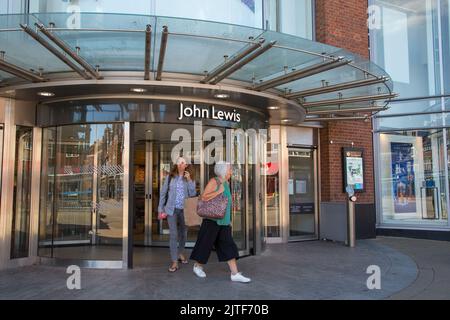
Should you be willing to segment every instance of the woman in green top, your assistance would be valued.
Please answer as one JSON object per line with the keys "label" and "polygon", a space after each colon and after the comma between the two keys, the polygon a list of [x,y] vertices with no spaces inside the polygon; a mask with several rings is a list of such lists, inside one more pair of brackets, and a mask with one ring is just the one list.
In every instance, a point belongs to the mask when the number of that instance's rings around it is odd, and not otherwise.
{"label": "woman in green top", "polygon": [[220,162],[215,165],[214,171],[217,177],[210,180],[201,196],[203,201],[208,201],[223,193],[228,198],[228,202],[224,218],[219,220],[204,219],[201,226],[196,243],[190,258],[195,261],[193,271],[198,277],[205,278],[206,276],[202,266],[207,263],[212,249],[215,247],[219,261],[228,263],[231,273],[231,281],[247,283],[252,280],[242,275],[238,270],[236,261],[239,257],[238,249],[232,237],[231,220],[231,215],[232,199],[229,181],[232,173],[230,163]]}

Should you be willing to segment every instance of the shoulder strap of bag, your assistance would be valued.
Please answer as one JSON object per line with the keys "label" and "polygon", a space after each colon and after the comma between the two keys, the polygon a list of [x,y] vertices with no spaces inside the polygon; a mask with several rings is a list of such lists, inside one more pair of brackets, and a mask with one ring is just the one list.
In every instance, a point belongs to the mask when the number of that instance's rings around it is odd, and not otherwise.
{"label": "shoulder strap of bag", "polygon": [[165,207],[168,201],[169,194],[170,188],[171,176],[169,173],[168,180],[168,186],[166,194],[166,196],[164,205]]}
{"label": "shoulder strap of bag", "polygon": [[222,183],[218,177],[215,177],[216,183],[217,183],[217,187],[215,191],[216,192],[219,190],[220,186]]}

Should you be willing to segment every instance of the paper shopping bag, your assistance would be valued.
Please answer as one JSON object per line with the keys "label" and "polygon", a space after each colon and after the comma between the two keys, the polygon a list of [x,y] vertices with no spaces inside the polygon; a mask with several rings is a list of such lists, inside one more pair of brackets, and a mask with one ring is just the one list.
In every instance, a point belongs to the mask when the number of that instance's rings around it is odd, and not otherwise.
{"label": "paper shopping bag", "polygon": [[191,197],[193,198],[189,198],[185,199],[184,208],[185,225],[188,226],[197,226],[201,225],[202,221],[202,219],[197,213],[197,209],[198,197]]}

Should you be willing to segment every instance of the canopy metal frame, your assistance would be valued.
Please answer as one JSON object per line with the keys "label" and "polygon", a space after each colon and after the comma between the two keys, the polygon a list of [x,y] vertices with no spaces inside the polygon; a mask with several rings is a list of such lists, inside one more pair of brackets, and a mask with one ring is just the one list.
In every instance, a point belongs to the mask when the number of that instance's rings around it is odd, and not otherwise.
{"label": "canopy metal frame", "polygon": [[373,106],[371,107],[349,108],[343,108],[323,110],[310,110],[306,113],[309,115],[314,115],[333,114],[341,114],[356,113],[377,112],[388,110],[386,106]]}
{"label": "canopy metal frame", "polygon": [[254,86],[254,90],[260,91],[264,91],[284,84],[308,77],[346,65],[352,61],[347,60],[343,57],[338,57],[338,58],[331,60],[318,63],[308,67],[285,74],[270,80],[265,81],[258,85]]}
{"label": "canopy metal frame", "polygon": [[265,41],[265,39],[261,39],[258,43],[249,44],[243,51],[238,53],[229,59],[226,59],[224,63],[206,75],[204,79],[200,82],[205,84],[210,82],[217,76],[233,66],[250,54],[256,50],[261,47],[261,46]]}
{"label": "canopy metal frame", "polygon": [[59,51],[46,40],[35,31],[33,30],[27,25],[20,24],[21,28],[29,35],[35,40],[39,43],[51,53],[77,73],[82,77],[87,80],[93,78],[90,76],[73,62],[63,54]]}
{"label": "canopy metal frame", "polygon": [[286,98],[291,99],[300,98],[304,98],[317,95],[339,91],[361,87],[364,87],[382,83],[389,81],[389,78],[385,77],[376,77],[378,78],[373,78],[354,81],[332,85],[330,86],[326,84],[322,87],[291,93],[286,95]]}
{"label": "canopy metal frame", "polygon": [[150,80],[150,71],[151,65],[150,67],[151,59],[151,47],[152,29],[151,25],[147,25],[145,33],[145,49],[144,70],[144,80]]}
{"label": "canopy metal frame", "polygon": [[309,109],[317,107],[331,106],[336,105],[341,105],[362,102],[367,102],[367,101],[371,102],[381,100],[388,100],[393,99],[399,95],[396,94],[382,94],[378,95],[360,96],[348,98],[342,98],[329,100],[325,100],[306,103],[303,103],[303,107]]}
{"label": "canopy metal frame", "polygon": [[210,84],[215,85],[217,84],[234,73],[239,70],[247,64],[254,60],[269,50],[274,46],[276,42],[274,41],[273,41],[263,46],[253,53],[247,56],[243,59],[237,63],[233,65],[223,73],[218,76],[212,81],[211,80]]}
{"label": "canopy metal frame", "polygon": [[162,80],[162,75],[165,57],[168,41],[169,33],[168,28],[167,26],[163,26],[163,31],[161,37],[161,43],[160,48],[159,59],[156,74],[156,78],[157,82]]}
{"label": "canopy metal frame", "polygon": [[0,70],[16,76],[22,79],[33,82],[43,82],[47,80],[43,77],[38,75],[33,72],[24,69],[20,67],[6,61],[2,58],[0,58]]}
{"label": "canopy metal frame", "polygon": [[[343,113],[358,109],[361,112],[379,112],[385,109],[391,100],[398,96],[392,92],[388,83],[391,79],[386,76],[381,76],[343,56],[334,56],[333,54],[321,53],[279,44],[275,41],[268,42],[265,38],[266,33],[263,29],[259,35],[240,39],[231,37],[189,33],[185,32],[169,32],[170,25],[164,25],[161,34],[159,53],[156,68],[152,67],[152,49],[155,50],[156,45],[152,48],[153,31],[149,23],[144,30],[135,29],[95,28],[57,28],[53,25],[47,29],[42,23],[37,22],[35,31],[27,25],[19,24],[20,28],[11,28],[0,29],[0,32],[25,32],[85,80],[95,79],[102,80],[99,70],[100,66],[93,67],[79,54],[80,48],[72,48],[68,45],[58,36],[66,32],[89,32],[142,33],[145,40],[144,67],[144,80],[150,80],[150,75],[153,69],[155,73],[154,80],[162,81],[169,37],[189,37],[197,39],[207,39],[230,42],[240,43],[244,46],[216,67],[203,73],[198,81],[203,84],[212,85],[220,85],[223,80],[231,80],[230,76],[272,48],[280,49],[322,59],[323,61],[306,67],[298,66],[280,66],[279,76],[267,76],[263,79],[248,79],[251,85],[245,85],[245,81],[239,81],[248,89],[256,91],[265,91],[278,94],[303,106],[309,114],[326,114]],[[348,66],[363,74],[363,79],[329,85],[326,80],[322,81],[322,86],[293,92],[287,89],[281,90],[280,86],[323,73],[330,70],[339,68]],[[0,59],[0,69],[26,81],[41,82],[51,79],[51,71],[40,75]],[[380,83],[379,94],[383,85],[385,94],[350,97],[342,98],[342,91],[357,88],[373,86]],[[318,96],[333,92],[339,92],[339,99],[315,100]],[[348,105],[360,102],[372,102],[372,106],[353,107]],[[385,107],[373,106],[373,102],[385,99]],[[329,110],[313,110],[324,106],[339,106]],[[290,68],[294,71],[286,72]],[[38,21],[39,17],[33,16]],[[308,97],[314,97],[309,101]]]}
{"label": "canopy metal frame", "polygon": [[91,75],[98,80],[102,79],[98,71],[93,68],[88,62],[79,55],[79,47],[75,53],[63,40],[61,40],[55,33],[48,29],[42,24],[35,23],[35,26],[50,40],[58,47],[62,50],[81,66]]}

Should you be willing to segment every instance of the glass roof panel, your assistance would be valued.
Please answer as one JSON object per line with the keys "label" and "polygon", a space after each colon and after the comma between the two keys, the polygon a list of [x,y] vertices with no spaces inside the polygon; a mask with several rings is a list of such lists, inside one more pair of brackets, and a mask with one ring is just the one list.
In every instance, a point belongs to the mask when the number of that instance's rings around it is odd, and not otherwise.
{"label": "glass roof panel", "polygon": [[286,71],[290,72],[293,68],[297,69],[324,61],[320,54],[335,55],[333,54],[341,49],[335,48],[324,44],[285,34],[269,31],[265,31],[261,36],[267,42],[276,41],[275,47],[253,61],[234,74],[232,77],[244,81],[251,81],[254,76],[257,82],[270,79],[282,74]]}
{"label": "glass roof panel", "polygon": [[13,76],[8,73],[4,72],[0,70],[0,82],[6,79],[12,78]]}
{"label": "glass roof panel", "polygon": [[126,37],[121,32],[86,32],[80,35],[78,31],[56,31],[55,33],[67,44],[73,49],[79,46],[80,50],[80,56],[82,57],[93,66],[99,65],[101,71],[107,70],[128,71],[140,71],[144,69],[145,47],[145,33],[128,33]]}
{"label": "glass roof panel", "polygon": [[[359,110],[350,112],[351,113],[365,112],[361,109],[375,107],[386,107],[385,101],[381,100],[382,101],[378,101],[375,105],[373,105],[369,102],[348,103],[340,105],[333,105],[323,106],[311,108],[309,109],[309,113],[313,114],[316,112],[330,111],[341,110]],[[371,113],[368,110],[367,113]],[[358,111],[361,110],[363,111]]]}
{"label": "glass roof panel", "polygon": [[0,29],[18,29],[20,28],[20,24],[30,24],[36,22],[36,18],[29,15],[19,14],[0,14]]}
{"label": "glass roof panel", "polygon": [[[29,16],[32,16],[47,27],[51,22],[55,24],[55,28],[74,29],[72,30],[83,29],[114,30],[113,29],[130,31],[137,30],[137,31],[144,30],[148,24],[154,25],[155,21],[155,17],[146,15],[113,14],[102,13],[35,13]],[[124,34],[125,37],[128,34]]]}
{"label": "glass roof panel", "polygon": [[308,97],[305,98],[304,102],[309,103],[307,102],[312,102],[326,100],[339,99],[341,94],[343,99],[348,98],[360,96],[379,95],[390,94],[386,87],[382,84],[376,84],[363,87],[355,88],[328,93],[324,93],[319,95]]}
{"label": "glass roof panel", "polygon": [[[27,70],[34,69],[32,70],[38,71],[41,67],[44,73],[66,71],[71,69],[63,63],[40,44],[23,31],[2,31],[0,34],[0,50],[5,52],[5,60]],[[0,15],[0,25],[2,29],[12,29],[10,28],[20,29],[20,24],[27,24],[31,26],[37,21],[36,18],[30,15]]]}
{"label": "glass roof panel", "polygon": [[232,57],[261,35],[262,30],[253,28],[198,20],[163,17],[158,17],[155,29],[155,49],[153,70],[156,70],[160,54],[162,30],[164,26],[168,27],[169,34],[164,64],[164,72],[175,72],[204,75],[206,71],[210,72],[222,64],[225,60],[224,56]]}
{"label": "glass roof panel", "polygon": [[144,69],[145,47],[145,31],[147,25],[155,25],[156,18],[148,16],[113,14],[89,13],[76,15],[63,13],[51,13],[49,14],[35,14],[33,15],[47,27],[51,22],[55,24],[55,34],[74,50],[79,47],[81,56],[94,67],[98,65],[101,71],[107,70],[124,71],[141,71]]}
{"label": "glass roof panel", "polygon": [[[147,25],[152,25],[151,70],[156,72],[160,51],[163,26],[167,26],[169,33],[163,69],[163,79],[166,72],[203,76],[207,72],[211,72],[226,61],[224,56],[232,57],[260,39],[265,39],[265,44],[276,41],[275,46],[228,76],[228,79],[243,81],[243,86],[248,88],[291,72],[326,61],[333,57],[343,57],[353,63],[297,80],[294,79],[287,83],[274,87],[282,93],[296,92],[322,87],[325,81],[329,86],[366,79],[365,70],[372,77],[388,76],[384,70],[362,57],[339,48],[290,35],[242,26],[198,20],[140,15],[93,13],[47,13],[26,15],[0,15],[0,50],[6,51],[5,57],[7,61],[27,70],[32,69],[36,71],[42,68],[44,74],[69,71],[70,68],[20,29],[20,24],[27,24],[35,30],[34,23],[39,22],[48,27],[52,22],[56,28],[52,31],[74,51],[79,47],[81,56],[94,67],[98,65],[100,70],[125,71],[143,71],[145,55],[145,30]],[[390,93],[393,89],[392,80],[388,82],[310,96],[306,98],[306,103],[339,98],[339,92],[343,98]],[[10,79],[11,75],[0,73],[0,79]],[[371,101],[359,103],[360,107],[370,105]]]}

